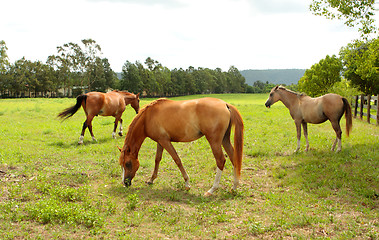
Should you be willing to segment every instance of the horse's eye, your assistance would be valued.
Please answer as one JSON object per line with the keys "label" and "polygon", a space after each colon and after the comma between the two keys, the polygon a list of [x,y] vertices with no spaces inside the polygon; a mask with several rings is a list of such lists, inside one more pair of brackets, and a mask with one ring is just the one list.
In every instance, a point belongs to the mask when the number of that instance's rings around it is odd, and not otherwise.
{"label": "horse's eye", "polygon": [[273,95],[273,93],[270,93],[270,97],[274,96]]}
{"label": "horse's eye", "polygon": [[130,169],[132,166],[131,162],[126,162],[125,164],[125,168]]}

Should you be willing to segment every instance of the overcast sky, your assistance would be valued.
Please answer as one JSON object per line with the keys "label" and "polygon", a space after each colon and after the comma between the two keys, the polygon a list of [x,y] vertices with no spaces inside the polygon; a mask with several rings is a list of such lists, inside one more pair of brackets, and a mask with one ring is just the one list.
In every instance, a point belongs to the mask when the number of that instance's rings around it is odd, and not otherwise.
{"label": "overcast sky", "polygon": [[264,69],[309,68],[327,55],[338,54],[341,47],[345,46],[353,40],[360,37],[356,29],[345,27],[340,20],[328,20],[323,17],[315,16],[310,13],[308,7],[310,0],[32,0],[13,0],[1,2],[0,27],[0,39],[6,42],[11,63],[25,56],[28,60],[45,62],[48,56],[57,53],[56,47],[69,42],[79,43],[83,39],[92,38],[101,46],[104,57],[109,59],[112,69],[117,72],[121,72],[123,64],[128,60],[132,62],[139,61],[143,63],[148,56],[170,69],[178,68],[201,67],[214,69],[218,67],[226,72],[232,64],[240,70],[251,69]]}

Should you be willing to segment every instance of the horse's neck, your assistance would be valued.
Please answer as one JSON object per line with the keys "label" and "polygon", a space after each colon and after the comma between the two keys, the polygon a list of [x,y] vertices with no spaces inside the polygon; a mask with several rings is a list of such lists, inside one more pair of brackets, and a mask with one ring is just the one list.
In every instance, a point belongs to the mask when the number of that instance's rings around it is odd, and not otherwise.
{"label": "horse's neck", "polygon": [[145,127],[143,119],[139,118],[136,123],[131,126],[128,131],[126,142],[125,144],[127,144],[129,146],[131,153],[137,157],[142,144],[147,136],[146,136],[144,127]]}
{"label": "horse's neck", "polygon": [[286,91],[284,89],[285,93],[284,91],[282,94],[281,100],[286,107],[291,110],[291,109],[299,104],[296,104],[300,101],[297,95]]}
{"label": "horse's neck", "polygon": [[134,101],[134,96],[130,95],[124,95],[123,97],[126,105],[130,104],[132,101],[133,99]]}

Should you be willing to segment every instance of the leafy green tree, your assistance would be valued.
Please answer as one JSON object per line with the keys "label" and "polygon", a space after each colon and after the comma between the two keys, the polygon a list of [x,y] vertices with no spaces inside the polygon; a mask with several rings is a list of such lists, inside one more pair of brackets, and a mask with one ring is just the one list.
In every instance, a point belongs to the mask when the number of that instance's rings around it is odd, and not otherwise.
{"label": "leafy green tree", "polygon": [[374,16],[376,11],[375,6],[375,0],[357,0],[353,1],[349,0],[312,0],[312,2],[310,5],[310,9],[313,14],[326,17],[330,19],[335,19],[335,18],[344,20],[346,25],[350,27],[358,26],[360,32],[362,36],[367,38],[368,34],[377,32]]}
{"label": "leafy green tree", "polygon": [[138,63],[134,64],[128,61],[122,66],[122,71],[121,75],[122,77],[120,81],[120,86],[119,88],[123,90],[128,90],[129,92],[133,92],[138,93],[143,91],[143,84],[140,73],[137,64]]}
{"label": "leafy green tree", "polygon": [[322,95],[328,93],[328,89],[332,87],[335,83],[341,81],[341,75],[340,75],[342,68],[342,64],[341,60],[334,55],[331,58],[328,54],[325,59],[320,60],[320,63],[314,64],[311,68],[306,70],[304,76],[298,81],[299,90],[304,92],[309,95],[313,97]]}
{"label": "leafy green tree", "polygon": [[227,79],[229,88],[228,90],[233,93],[241,92],[245,92],[244,85],[245,87],[245,79],[240,72],[235,66],[231,66],[228,71],[227,75]]}
{"label": "leafy green tree", "polygon": [[1,40],[0,43],[0,93],[2,93],[4,94],[7,89],[8,76],[9,66],[10,68],[9,59],[7,53],[8,48],[7,47],[5,41]]}
{"label": "leafy green tree", "polygon": [[379,38],[377,38],[366,42],[362,41],[356,41],[353,43],[349,44],[345,47],[341,48],[340,55],[342,59],[344,66],[344,75],[347,79],[351,81],[352,85],[356,87],[365,94],[378,94],[379,92]]}

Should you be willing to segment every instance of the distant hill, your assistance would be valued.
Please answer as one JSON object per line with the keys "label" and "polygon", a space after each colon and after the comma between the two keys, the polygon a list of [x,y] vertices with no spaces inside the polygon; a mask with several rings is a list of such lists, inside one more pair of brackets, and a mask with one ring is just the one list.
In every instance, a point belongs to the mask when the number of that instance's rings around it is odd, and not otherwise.
{"label": "distant hill", "polygon": [[286,85],[297,84],[300,79],[304,74],[305,73],[305,69],[269,69],[267,70],[243,70],[239,72],[245,77],[245,78],[248,85],[252,86],[254,82],[259,81],[265,83],[267,82],[275,84],[284,84]]}

